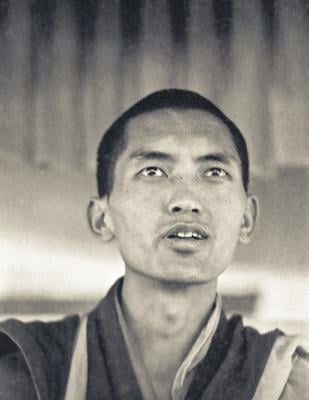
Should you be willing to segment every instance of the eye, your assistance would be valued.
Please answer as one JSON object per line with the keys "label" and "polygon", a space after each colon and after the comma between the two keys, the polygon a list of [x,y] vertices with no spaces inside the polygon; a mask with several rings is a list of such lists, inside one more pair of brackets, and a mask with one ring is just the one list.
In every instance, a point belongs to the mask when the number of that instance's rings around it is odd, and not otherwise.
{"label": "eye", "polygon": [[223,169],[219,167],[215,167],[207,169],[205,173],[206,177],[210,177],[219,178],[228,176],[228,173]]}
{"label": "eye", "polygon": [[167,176],[167,175],[161,168],[152,166],[151,167],[147,167],[143,169],[140,173],[141,175],[149,177],[158,177]]}

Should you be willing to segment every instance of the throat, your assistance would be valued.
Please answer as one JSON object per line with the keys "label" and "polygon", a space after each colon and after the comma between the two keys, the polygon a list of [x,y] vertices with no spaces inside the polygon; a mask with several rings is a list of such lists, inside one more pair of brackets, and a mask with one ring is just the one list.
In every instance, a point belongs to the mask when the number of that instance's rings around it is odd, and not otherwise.
{"label": "throat", "polygon": [[202,284],[189,284],[173,282],[163,282],[138,275],[131,276],[127,270],[123,285],[120,299],[125,318],[128,325],[142,341],[144,335],[148,340],[153,337],[156,341],[160,338],[173,340],[173,336],[185,336],[194,337],[205,323],[213,307],[215,301],[217,282],[209,282]]}
{"label": "throat", "polygon": [[201,330],[205,326],[212,311],[216,295],[216,283],[194,286],[165,283],[143,279],[130,280],[126,275],[124,281],[120,300],[126,327],[133,342],[135,350],[144,365],[157,398],[170,398],[173,384],[177,371],[192,347]]}

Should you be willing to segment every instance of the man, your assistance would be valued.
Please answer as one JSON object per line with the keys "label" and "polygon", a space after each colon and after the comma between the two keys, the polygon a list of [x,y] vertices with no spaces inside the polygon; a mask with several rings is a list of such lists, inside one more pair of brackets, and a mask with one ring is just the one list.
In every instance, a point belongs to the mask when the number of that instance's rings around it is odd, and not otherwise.
{"label": "man", "polygon": [[277,330],[261,336],[255,329],[243,327],[240,317],[226,318],[222,311],[220,298],[217,294],[217,278],[231,263],[238,242],[247,243],[252,236],[258,213],[257,199],[249,193],[249,162],[245,141],[237,127],[216,107],[203,97],[193,92],[171,89],[153,93],[130,108],[111,126],[102,139],[98,152],[97,179],[99,197],[91,200],[88,211],[89,222],[93,231],[105,241],[116,239],[125,265],[125,276],[114,285],[95,310],[85,317],[71,316],[60,322],[23,324],[16,321],[7,321],[1,325],[0,399],[117,399],[146,400],[221,399],[308,399],[308,354],[297,337],[289,337]]}

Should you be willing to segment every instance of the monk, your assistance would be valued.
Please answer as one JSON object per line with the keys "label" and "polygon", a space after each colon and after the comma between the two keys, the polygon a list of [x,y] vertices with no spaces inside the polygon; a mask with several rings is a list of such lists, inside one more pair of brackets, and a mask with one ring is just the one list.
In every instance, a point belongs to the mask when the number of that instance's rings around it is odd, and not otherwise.
{"label": "monk", "polygon": [[240,316],[226,317],[217,290],[217,279],[231,263],[238,243],[247,244],[252,237],[258,214],[258,199],[249,191],[249,159],[245,139],[234,123],[212,103],[199,94],[187,90],[169,89],[152,93],[134,105],[117,119],[104,135],[98,148],[97,163],[98,196],[91,199],[88,210],[88,218],[92,231],[105,242],[116,240],[125,265],[125,276],[117,281],[94,310],[83,316],[69,316],[61,321],[47,323],[37,322],[25,324],[13,319],[0,324],[0,399],[73,400],[262,400],[309,400],[309,357],[307,344],[299,336],[289,336],[278,330],[262,334],[250,327],[244,327]]}

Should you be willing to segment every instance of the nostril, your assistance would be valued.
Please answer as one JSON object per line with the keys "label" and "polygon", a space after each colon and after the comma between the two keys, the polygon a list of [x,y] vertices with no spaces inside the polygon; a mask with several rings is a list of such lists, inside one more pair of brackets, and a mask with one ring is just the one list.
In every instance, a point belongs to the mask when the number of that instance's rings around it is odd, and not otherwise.
{"label": "nostril", "polygon": [[[171,208],[171,212],[175,213],[179,213],[183,211],[185,211],[185,208],[177,206],[175,206]],[[191,212],[194,213],[198,214],[200,212],[199,208],[192,208],[191,207]],[[188,212],[190,209],[189,207],[187,210]]]}

